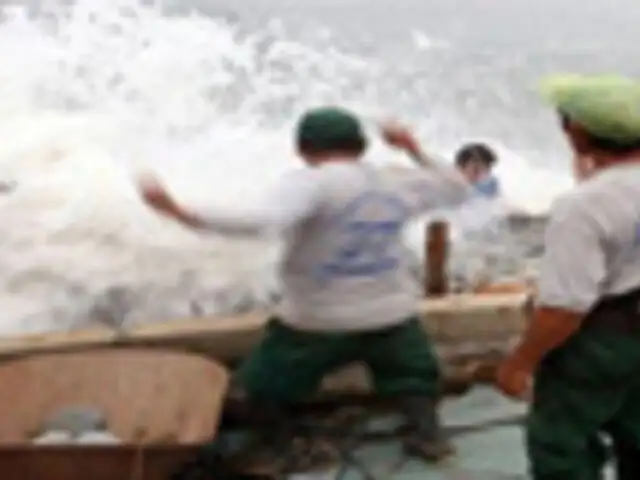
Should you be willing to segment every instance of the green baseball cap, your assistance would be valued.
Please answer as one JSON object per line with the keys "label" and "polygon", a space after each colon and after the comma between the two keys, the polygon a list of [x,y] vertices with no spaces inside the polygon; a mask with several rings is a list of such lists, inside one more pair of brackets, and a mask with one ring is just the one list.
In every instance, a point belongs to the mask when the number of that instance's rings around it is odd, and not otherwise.
{"label": "green baseball cap", "polygon": [[348,110],[337,107],[323,107],[308,110],[300,120],[297,127],[297,139],[298,145],[303,145],[308,149],[316,151],[327,151],[344,149],[349,146],[360,145],[365,146],[366,140],[360,123],[356,116]]}
{"label": "green baseball cap", "polygon": [[612,75],[589,76],[571,75],[560,75],[546,78],[541,85],[542,94],[563,114],[583,127],[587,132],[596,137],[625,145],[640,141],[640,83],[627,77]]}

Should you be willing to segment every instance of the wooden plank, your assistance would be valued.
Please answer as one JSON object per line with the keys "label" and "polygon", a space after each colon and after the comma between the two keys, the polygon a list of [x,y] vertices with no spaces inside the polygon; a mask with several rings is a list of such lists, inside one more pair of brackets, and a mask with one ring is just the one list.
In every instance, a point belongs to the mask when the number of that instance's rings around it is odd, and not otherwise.
{"label": "wooden plank", "polygon": [[[82,350],[121,345],[136,346],[155,346],[186,349],[207,354],[223,361],[244,357],[261,337],[268,313],[263,311],[239,315],[233,315],[208,318],[189,318],[141,325],[119,333],[102,326],[66,332],[56,332],[0,339],[0,359],[28,354]],[[454,346],[468,342],[484,342],[506,338],[521,331],[526,320],[525,306],[527,301],[527,293],[512,293],[501,295],[481,295],[463,294],[421,301],[420,310],[423,314],[425,328],[432,334],[436,342]]]}

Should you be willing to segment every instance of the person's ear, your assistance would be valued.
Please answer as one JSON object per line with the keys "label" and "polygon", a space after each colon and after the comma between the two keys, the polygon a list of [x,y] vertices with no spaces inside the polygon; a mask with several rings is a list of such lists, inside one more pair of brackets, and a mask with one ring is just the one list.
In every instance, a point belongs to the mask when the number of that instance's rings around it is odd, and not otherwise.
{"label": "person's ear", "polygon": [[577,156],[588,156],[590,152],[589,136],[582,126],[572,121],[568,121],[563,124],[563,129],[572,148]]}

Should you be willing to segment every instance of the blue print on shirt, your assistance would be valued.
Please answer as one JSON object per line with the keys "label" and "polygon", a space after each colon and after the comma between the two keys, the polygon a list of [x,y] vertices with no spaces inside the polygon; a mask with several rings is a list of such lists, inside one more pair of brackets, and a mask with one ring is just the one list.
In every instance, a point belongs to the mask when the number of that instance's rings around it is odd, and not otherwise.
{"label": "blue print on shirt", "polygon": [[361,277],[375,277],[397,269],[401,260],[396,247],[398,239],[407,217],[407,210],[402,200],[394,195],[369,192],[356,197],[335,217],[332,230],[337,232],[337,247],[328,259],[317,267],[317,272],[322,279]]}

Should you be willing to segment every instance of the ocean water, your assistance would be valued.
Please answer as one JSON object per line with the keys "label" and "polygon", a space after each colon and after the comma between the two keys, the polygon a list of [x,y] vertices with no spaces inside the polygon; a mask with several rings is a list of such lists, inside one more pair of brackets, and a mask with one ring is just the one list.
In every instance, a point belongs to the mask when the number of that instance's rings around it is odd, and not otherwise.
{"label": "ocean water", "polygon": [[[476,0],[391,1],[333,0],[294,2],[290,0],[186,1],[88,0],[4,1],[0,33],[0,182],[6,187],[0,195],[0,232],[4,254],[0,258],[0,333],[7,335],[74,328],[94,319],[126,318],[131,323],[247,308],[271,301],[278,291],[272,269],[280,246],[261,242],[196,235],[155,216],[138,199],[131,178],[143,169],[156,171],[180,200],[200,204],[211,202],[231,207],[252,201],[270,181],[297,162],[292,147],[292,126],[303,109],[325,103],[338,103],[356,110],[372,129],[376,120],[394,118],[413,126],[428,149],[447,159],[465,139],[485,139],[496,147],[502,157],[497,169],[510,204],[533,213],[545,211],[553,197],[571,186],[568,153],[549,109],[538,99],[535,89],[538,77],[556,71],[619,71],[633,74],[640,10],[631,0],[594,0],[585,5],[573,0],[510,1]],[[369,161],[384,164],[409,164],[407,160],[374,141]],[[420,224],[409,233],[408,244],[417,251],[423,230]],[[462,249],[457,264],[473,263],[482,254]],[[475,223],[489,224],[478,210]]]}

